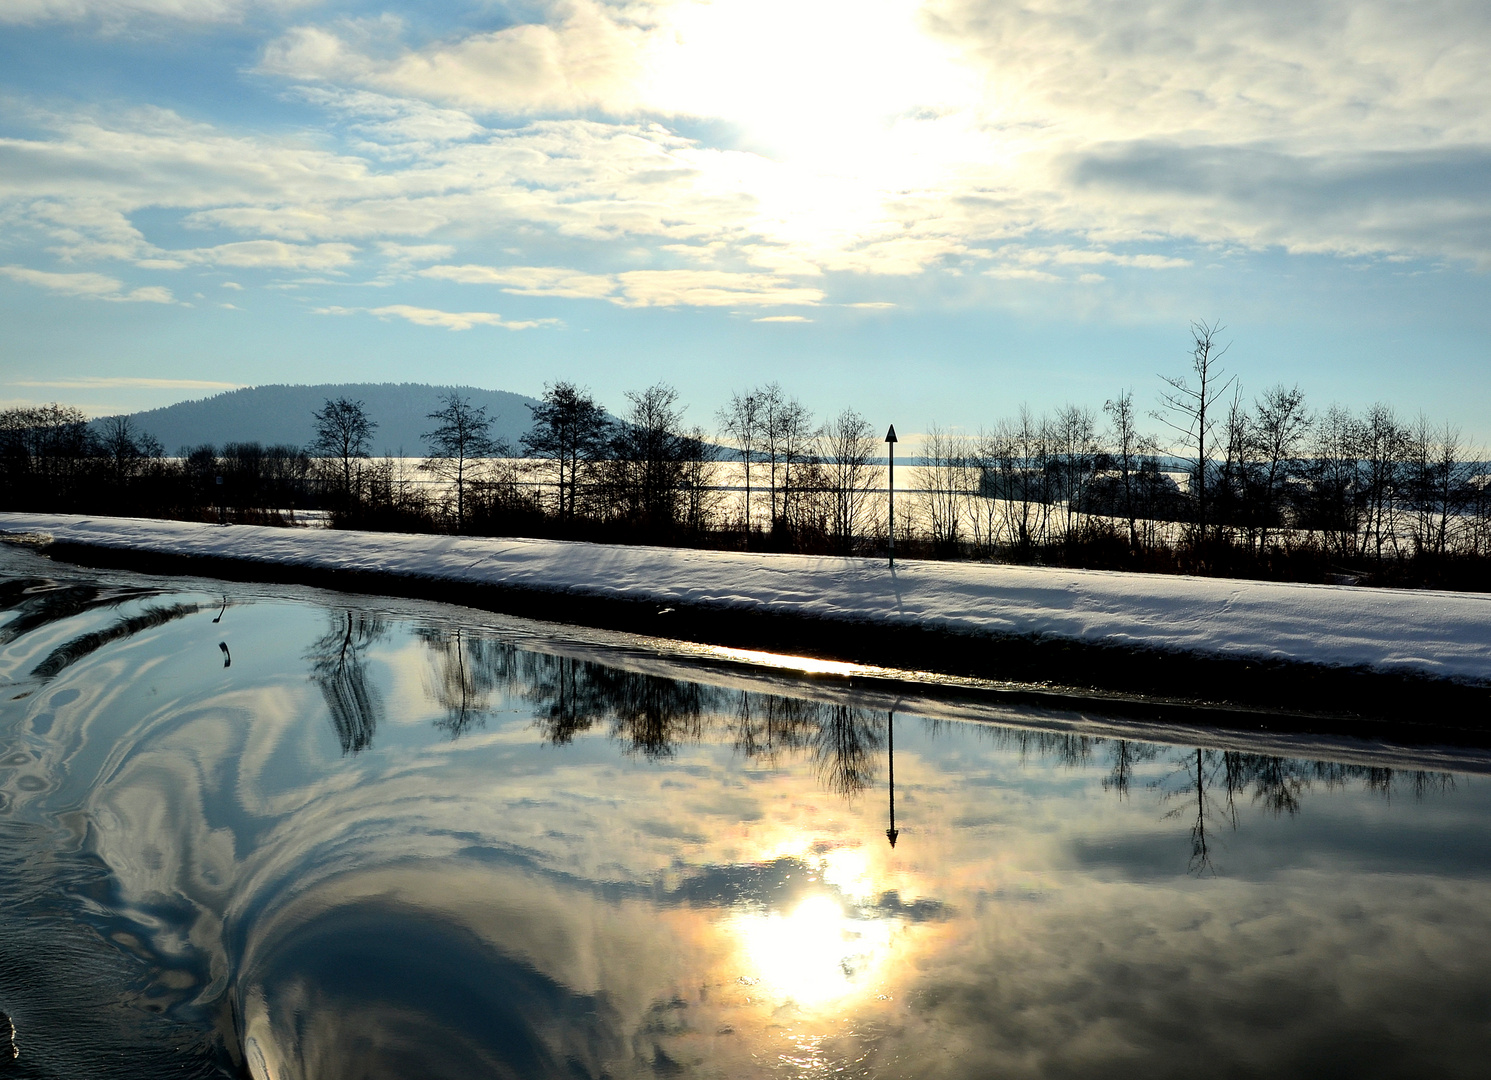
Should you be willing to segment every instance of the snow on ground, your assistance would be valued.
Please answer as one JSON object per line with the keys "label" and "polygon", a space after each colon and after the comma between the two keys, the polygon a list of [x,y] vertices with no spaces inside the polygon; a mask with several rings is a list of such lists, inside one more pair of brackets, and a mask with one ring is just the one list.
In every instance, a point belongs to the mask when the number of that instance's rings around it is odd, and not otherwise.
{"label": "snow on ground", "polygon": [[969,563],[901,562],[892,572],[883,560],[615,546],[548,540],[480,538],[210,525],[153,520],[0,513],[0,532],[47,534],[58,540],[140,551],[220,557],[646,600],[660,604],[750,608],[858,622],[897,622],[996,635],[1043,635],[1089,642],[1415,672],[1462,679],[1491,680],[1491,595],[1293,584]]}

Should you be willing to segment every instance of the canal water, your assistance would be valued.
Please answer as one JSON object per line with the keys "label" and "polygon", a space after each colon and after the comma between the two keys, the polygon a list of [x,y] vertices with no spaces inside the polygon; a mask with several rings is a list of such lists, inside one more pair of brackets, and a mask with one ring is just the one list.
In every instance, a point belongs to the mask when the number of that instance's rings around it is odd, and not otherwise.
{"label": "canal water", "polygon": [[0,552],[0,1011],[1,1076],[341,1078],[1484,1076],[1491,1042],[1491,756],[1131,725],[1098,712],[1051,711],[819,672],[435,605],[69,568],[12,547]]}

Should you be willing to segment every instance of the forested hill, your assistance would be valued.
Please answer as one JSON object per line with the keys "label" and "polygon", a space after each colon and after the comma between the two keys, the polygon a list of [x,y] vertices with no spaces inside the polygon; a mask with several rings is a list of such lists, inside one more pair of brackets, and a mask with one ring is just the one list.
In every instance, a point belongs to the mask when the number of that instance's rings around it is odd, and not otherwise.
{"label": "forested hill", "polygon": [[270,385],[241,389],[130,415],[136,430],[156,436],[168,454],[175,454],[180,448],[210,443],[220,448],[224,443],[256,441],[263,444],[292,444],[303,447],[314,439],[314,414],[330,398],[344,397],[362,401],[369,417],[378,424],[372,439],[372,452],[421,456],[426,452],[422,434],[436,426],[427,415],[440,407],[442,397],[454,392],[469,398],[473,405],[485,407],[493,420],[492,435],[515,445],[532,424],[528,404],[538,404],[535,399],[503,391],[409,383],[372,384]]}

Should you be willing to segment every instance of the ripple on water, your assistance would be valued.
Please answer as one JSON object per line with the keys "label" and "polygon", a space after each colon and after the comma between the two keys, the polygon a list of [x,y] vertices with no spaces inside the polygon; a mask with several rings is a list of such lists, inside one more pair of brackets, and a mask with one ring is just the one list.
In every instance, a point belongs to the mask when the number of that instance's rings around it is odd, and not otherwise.
{"label": "ripple on water", "polygon": [[[40,1076],[316,1078],[595,1077],[834,1075],[971,1079],[993,1075],[1178,1075],[1180,1062],[1230,1062],[1246,1046],[1250,1069],[1276,1075],[1478,1075],[1491,1048],[1481,1004],[1491,997],[1491,785],[1358,747],[1341,761],[1194,731],[1189,746],[1149,742],[1114,718],[1096,735],[1084,717],[938,703],[943,720],[889,712],[896,703],[746,663],[692,662],[587,644],[433,605],[391,614],[368,602],[275,598],[207,606],[198,595],[153,595],[176,616],[152,620],[83,582],[89,602],[31,612],[42,645],[21,636],[0,647],[0,661],[83,640],[26,701],[0,703],[1,765],[14,771],[0,808],[0,1003],[20,1027],[25,1066]],[[233,667],[225,671],[217,642],[232,633]]]}

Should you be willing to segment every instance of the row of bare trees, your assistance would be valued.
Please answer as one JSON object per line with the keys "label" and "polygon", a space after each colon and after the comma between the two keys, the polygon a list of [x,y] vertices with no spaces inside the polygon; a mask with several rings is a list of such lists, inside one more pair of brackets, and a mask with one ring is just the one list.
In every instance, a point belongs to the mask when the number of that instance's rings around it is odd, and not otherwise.
{"label": "row of bare trees", "polygon": [[883,552],[891,527],[902,553],[1330,580],[1339,577],[1491,587],[1491,494],[1487,466],[1456,430],[1376,404],[1357,414],[1336,405],[1314,412],[1298,387],[1275,385],[1251,397],[1225,368],[1220,326],[1198,322],[1191,327],[1190,364],[1183,374],[1164,378],[1152,412],[1125,389],[1097,409],[1075,403],[1041,416],[1026,408],[976,434],[933,427],[911,449],[910,497],[896,500],[896,522],[886,521],[886,478],[878,429],[852,409],[822,419],[775,382],[731,394],[711,432],[687,420],[676,390],[663,383],[629,393],[617,415],[568,381],[548,385],[517,448],[491,438],[492,416],[453,394],[430,417],[426,458],[416,466],[367,454],[377,424],[360,402],[336,398],[314,414],[316,437],[306,449],[239,444],[185,449],[173,459],[122,416],[91,427],[79,411],[58,405],[0,412],[0,499],[6,507],[272,518],[277,509],[324,508],[337,524],[373,528],[551,535],[851,554]]}

